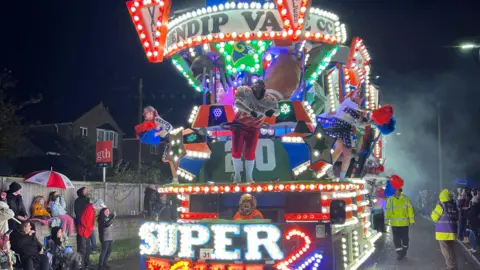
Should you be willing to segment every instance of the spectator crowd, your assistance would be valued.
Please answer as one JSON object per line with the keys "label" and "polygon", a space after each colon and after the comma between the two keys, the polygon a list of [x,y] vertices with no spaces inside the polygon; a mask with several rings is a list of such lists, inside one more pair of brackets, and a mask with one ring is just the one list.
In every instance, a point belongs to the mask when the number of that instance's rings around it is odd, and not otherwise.
{"label": "spectator crowd", "polygon": [[[49,193],[46,201],[43,196],[35,197],[28,213],[22,198],[22,186],[16,182],[12,182],[6,192],[1,192],[0,199],[0,270],[17,268],[28,270],[72,270],[87,269],[91,268],[90,255],[97,251],[95,229],[95,220],[97,212],[98,231],[101,247],[98,269],[111,269],[107,262],[112,249],[113,237],[112,229],[116,214],[109,209],[101,199],[93,200],[84,186],[77,191],[78,198],[74,201],[74,218],[66,212],[66,203],[64,197],[55,191]],[[35,233],[35,226],[50,226],[50,235],[40,241]],[[77,253],[69,245],[70,237],[76,233]]]}
{"label": "spectator crowd", "polygon": [[[469,251],[473,253],[477,252],[477,247],[480,243],[480,190],[469,188],[458,188],[455,192],[451,192],[451,197],[454,198],[458,212],[458,221],[457,228],[458,230],[456,235],[458,239],[469,246]],[[417,211],[422,214],[427,215],[435,208],[435,205],[439,203],[439,197],[431,190],[423,190],[419,192],[417,199]]]}

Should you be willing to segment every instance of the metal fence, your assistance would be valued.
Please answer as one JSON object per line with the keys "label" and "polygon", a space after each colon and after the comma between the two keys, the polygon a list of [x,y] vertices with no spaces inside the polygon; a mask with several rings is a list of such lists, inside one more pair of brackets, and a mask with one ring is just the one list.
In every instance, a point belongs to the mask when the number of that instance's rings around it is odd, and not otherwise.
{"label": "metal fence", "polygon": [[53,188],[47,188],[37,184],[24,182],[22,178],[6,177],[1,177],[1,189],[4,191],[8,190],[10,183],[17,182],[22,185],[22,193],[21,193],[27,211],[30,211],[31,201],[37,196],[43,196],[47,201],[48,195],[51,191],[57,191],[64,196],[67,206],[68,213],[72,215],[73,211],[74,202],[77,197],[76,191],[82,187],[88,188],[90,196],[95,199],[103,199],[108,207],[112,210],[116,211],[117,215],[124,216],[132,216],[141,214],[143,207],[143,198],[144,190],[147,185],[138,183],[133,184],[127,183],[105,183],[95,182],[73,181],[75,188],[65,190]]}

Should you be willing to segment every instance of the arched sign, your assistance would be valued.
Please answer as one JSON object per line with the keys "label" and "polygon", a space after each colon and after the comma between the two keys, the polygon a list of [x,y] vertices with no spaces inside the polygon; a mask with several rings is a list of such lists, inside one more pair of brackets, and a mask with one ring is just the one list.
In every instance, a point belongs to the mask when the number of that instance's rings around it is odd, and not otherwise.
{"label": "arched sign", "polygon": [[[167,55],[168,56],[180,50],[201,44],[234,40],[251,39],[274,40],[280,40],[291,39],[293,33],[285,30],[284,24],[279,12],[273,8],[248,8],[242,8],[240,4],[234,7],[218,9],[202,9],[184,14],[170,23],[166,41]],[[330,43],[342,43],[345,34],[336,16],[330,13],[320,10],[315,9],[310,11],[305,22],[304,35],[305,40],[319,41]]]}
{"label": "arched sign", "polygon": [[163,56],[168,57],[184,49],[200,45],[220,42],[258,40],[281,40],[294,41],[305,40],[335,44],[346,42],[346,33],[345,26],[339,22],[339,18],[335,14],[316,8],[310,8],[310,0],[294,0],[276,1],[276,3],[236,2],[228,2],[224,4],[213,5],[170,18],[168,17],[172,0],[132,0],[127,2],[128,9],[149,61],[154,62],[163,62]]}

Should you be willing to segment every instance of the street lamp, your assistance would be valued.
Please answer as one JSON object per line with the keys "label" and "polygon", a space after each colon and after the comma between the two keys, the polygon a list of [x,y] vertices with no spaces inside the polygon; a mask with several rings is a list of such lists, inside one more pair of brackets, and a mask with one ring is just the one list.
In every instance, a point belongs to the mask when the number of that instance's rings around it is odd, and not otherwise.
{"label": "street lamp", "polygon": [[467,52],[475,50],[478,50],[478,59],[480,62],[480,44],[470,43],[464,43],[457,47],[459,47],[461,51]]}
{"label": "street lamp", "polygon": [[462,44],[459,46],[461,50],[468,51],[473,49],[480,48],[480,45],[479,44],[469,43],[464,43],[466,44]]}

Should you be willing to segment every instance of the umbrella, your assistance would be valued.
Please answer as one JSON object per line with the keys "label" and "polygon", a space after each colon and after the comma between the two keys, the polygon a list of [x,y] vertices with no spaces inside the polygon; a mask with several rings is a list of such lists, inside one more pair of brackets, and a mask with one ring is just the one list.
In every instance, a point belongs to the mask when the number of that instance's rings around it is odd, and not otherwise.
{"label": "umbrella", "polygon": [[468,187],[473,188],[480,188],[480,182],[476,180],[467,178],[458,178],[452,181],[452,183],[456,185]]}
{"label": "umbrella", "polygon": [[58,172],[51,170],[46,170],[44,171],[38,171],[28,174],[24,179],[25,182],[35,183],[46,187],[53,188],[62,188],[60,189],[75,188],[71,181],[68,177]]}

